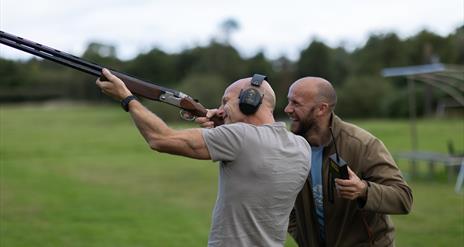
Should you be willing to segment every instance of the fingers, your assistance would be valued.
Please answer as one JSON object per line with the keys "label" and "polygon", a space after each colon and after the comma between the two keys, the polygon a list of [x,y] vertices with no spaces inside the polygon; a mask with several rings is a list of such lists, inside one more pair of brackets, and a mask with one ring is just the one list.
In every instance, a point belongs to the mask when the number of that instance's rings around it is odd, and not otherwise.
{"label": "fingers", "polygon": [[342,198],[350,200],[353,200],[359,197],[359,193],[343,192],[338,192],[339,196]]}
{"label": "fingers", "polygon": [[108,69],[104,68],[103,67],[102,72],[103,76],[110,81],[115,81],[113,80],[120,79],[118,78],[111,73]]}
{"label": "fingers", "polygon": [[360,178],[353,172],[349,166],[348,167],[347,166],[348,170],[349,179],[335,179],[335,181],[338,185],[343,186],[355,186],[360,180]]}
{"label": "fingers", "polygon": [[102,69],[102,74],[104,78],[98,78],[96,81],[96,85],[101,89],[103,93],[117,100],[121,100],[128,96],[132,93],[128,90],[123,81],[114,75],[107,69]]}
{"label": "fingers", "polygon": [[195,122],[201,126],[203,128],[214,128],[214,122],[210,119],[217,114],[217,109],[208,109],[205,117],[197,117],[195,120]]}
{"label": "fingers", "polygon": [[204,124],[200,125],[202,128],[214,128],[214,122],[210,121]]}
{"label": "fingers", "polygon": [[335,184],[337,191],[338,195],[342,198],[350,200],[353,200],[359,197],[363,197],[365,193],[366,187],[365,189],[366,186],[360,178],[348,167],[349,179],[335,179]]}
{"label": "fingers", "polygon": [[105,68],[103,68],[102,71],[102,76],[97,79],[97,81],[104,82],[110,82],[116,84],[124,84],[124,82],[119,78],[111,73],[111,71]]}
{"label": "fingers", "polygon": [[355,187],[348,187],[338,186],[336,187],[339,192],[342,193],[353,193],[358,191],[359,190]]}
{"label": "fingers", "polygon": [[358,185],[357,186],[358,177],[354,173],[348,166],[348,169],[349,179],[335,179],[335,183],[338,195],[342,198],[350,200],[352,200],[360,196]]}
{"label": "fingers", "polygon": [[103,90],[101,91],[105,93],[105,91],[106,91],[110,88],[112,83],[108,81],[101,81],[99,77],[96,81],[96,85],[101,89]]}
{"label": "fingers", "polygon": [[201,126],[203,128],[213,128],[214,126],[214,122],[212,121],[207,117],[197,117],[195,120],[195,122]]}
{"label": "fingers", "polygon": [[124,82],[119,78],[113,74],[107,69],[105,68],[101,70],[103,75],[107,80],[107,81],[111,82],[119,86],[125,86]]}
{"label": "fingers", "polygon": [[348,170],[349,179],[351,180],[353,178],[357,178],[357,175],[353,172],[349,166],[347,166]]}
{"label": "fingers", "polygon": [[108,69],[104,68],[103,70],[102,68],[102,76],[98,78],[97,77],[96,83],[100,88],[111,85],[111,81],[112,82],[118,77],[116,77],[112,74],[111,73]]}
{"label": "fingers", "polygon": [[210,119],[217,114],[218,110],[219,109],[208,109],[207,112],[206,116],[209,120]]}
{"label": "fingers", "polygon": [[339,178],[335,179],[335,183],[340,186],[353,186],[355,184],[355,180],[349,179],[337,179]]}
{"label": "fingers", "polygon": [[359,197],[360,195],[360,194],[359,190],[355,187],[348,187],[336,185],[337,193],[339,197],[350,200],[353,200]]}

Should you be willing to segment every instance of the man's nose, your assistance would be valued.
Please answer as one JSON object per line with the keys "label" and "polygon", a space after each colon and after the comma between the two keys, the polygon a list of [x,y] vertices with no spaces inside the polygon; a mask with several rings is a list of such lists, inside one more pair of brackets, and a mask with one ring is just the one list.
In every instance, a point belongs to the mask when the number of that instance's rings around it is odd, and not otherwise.
{"label": "man's nose", "polygon": [[284,108],[284,112],[286,113],[289,113],[293,112],[293,107],[289,106],[291,105],[289,104]]}

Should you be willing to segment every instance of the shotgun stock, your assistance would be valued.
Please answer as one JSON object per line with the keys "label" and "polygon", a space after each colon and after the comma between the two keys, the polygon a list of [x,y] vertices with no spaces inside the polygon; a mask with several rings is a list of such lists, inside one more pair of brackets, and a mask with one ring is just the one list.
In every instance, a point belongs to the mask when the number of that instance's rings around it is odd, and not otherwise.
{"label": "shotgun stock", "polygon": [[[205,107],[188,95],[178,91],[160,86],[153,83],[136,78],[127,74],[110,69],[111,72],[122,80],[130,91],[135,95],[152,100],[161,102],[172,105],[181,109],[181,117],[187,120],[191,120],[195,117],[205,117],[207,112]],[[40,57],[63,65],[88,74],[104,78],[101,73],[103,67],[95,63],[87,61],[81,58],[35,42],[1,31],[0,32],[0,43],[11,47]],[[223,120],[217,116],[211,119],[216,126],[223,124]]]}

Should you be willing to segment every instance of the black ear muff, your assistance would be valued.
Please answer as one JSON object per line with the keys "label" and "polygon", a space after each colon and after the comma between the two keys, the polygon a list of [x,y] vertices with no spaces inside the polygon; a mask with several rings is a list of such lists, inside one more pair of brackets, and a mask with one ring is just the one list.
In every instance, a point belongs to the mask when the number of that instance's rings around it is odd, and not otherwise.
{"label": "black ear muff", "polygon": [[242,113],[246,115],[251,115],[255,113],[258,109],[262,102],[264,95],[261,94],[258,89],[253,87],[260,87],[263,81],[267,79],[267,77],[262,75],[256,74],[252,77],[251,82],[252,87],[244,90],[241,90],[239,97],[239,108]]}
{"label": "black ear muff", "polygon": [[262,102],[262,97],[260,93],[257,89],[253,88],[249,88],[241,91],[239,97],[239,107],[241,112],[246,115],[250,115],[256,112]]}

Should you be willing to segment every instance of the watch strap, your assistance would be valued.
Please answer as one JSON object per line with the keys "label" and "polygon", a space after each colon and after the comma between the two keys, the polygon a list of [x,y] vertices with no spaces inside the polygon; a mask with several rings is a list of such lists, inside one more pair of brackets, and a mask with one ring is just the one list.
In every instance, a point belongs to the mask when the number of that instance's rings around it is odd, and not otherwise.
{"label": "watch strap", "polygon": [[127,113],[129,110],[129,105],[130,101],[138,99],[133,95],[130,95],[128,96],[122,100],[121,101],[121,106]]}

